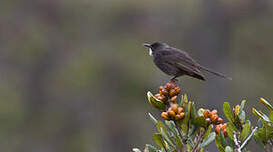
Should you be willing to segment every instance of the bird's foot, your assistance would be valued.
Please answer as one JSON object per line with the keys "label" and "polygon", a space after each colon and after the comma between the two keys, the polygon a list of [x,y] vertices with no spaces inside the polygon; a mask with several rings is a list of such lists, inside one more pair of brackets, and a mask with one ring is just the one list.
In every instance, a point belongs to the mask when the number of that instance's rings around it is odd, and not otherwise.
{"label": "bird's foot", "polygon": [[171,79],[171,82],[175,82],[174,83],[178,82],[178,78],[177,80],[175,77]]}

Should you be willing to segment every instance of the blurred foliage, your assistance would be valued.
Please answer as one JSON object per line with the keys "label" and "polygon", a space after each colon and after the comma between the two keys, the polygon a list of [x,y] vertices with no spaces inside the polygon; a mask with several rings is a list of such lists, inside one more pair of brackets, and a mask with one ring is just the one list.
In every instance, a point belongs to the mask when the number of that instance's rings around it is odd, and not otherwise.
{"label": "blurred foliage", "polygon": [[[251,127],[251,121],[246,119],[246,113],[244,109],[246,100],[243,100],[240,105],[237,105],[233,108],[231,108],[229,103],[225,102],[223,105],[223,112],[229,122],[222,124],[223,119],[219,117],[216,110],[210,111],[211,110],[200,108],[197,112],[194,102],[188,100],[187,95],[181,96],[181,101],[176,100],[177,96],[180,92],[173,93],[174,88],[181,90],[174,81],[168,83],[164,86],[160,86],[159,94],[153,96],[151,92],[147,93],[148,100],[151,105],[159,111],[161,111],[161,117],[166,121],[163,122],[156,119],[153,115],[149,113],[150,118],[156,127],[158,133],[153,134],[154,141],[158,147],[153,146],[147,143],[143,152],[201,152],[208,151],[207,146],[214,141],[217,147],[219,152],[239,152],[248,151],[247,146],[253,136],[258,144],[263,145],[264,151],[272,151],[273,131],[272,121],[273,119],[273,106],[263,98],[260,98],[260,102],[264,104],[270,111],[270,116],[267,116],[263,113],[253,108],[253,113],[259,118],[257,127]],[[133,152],[141,152],[141,150],[137,148],[133,148]],[[216,126],[213,133],[214,124]],[[181,113],[183,117],[179,117]],[[173,100],[174,96],[175,100]]]}

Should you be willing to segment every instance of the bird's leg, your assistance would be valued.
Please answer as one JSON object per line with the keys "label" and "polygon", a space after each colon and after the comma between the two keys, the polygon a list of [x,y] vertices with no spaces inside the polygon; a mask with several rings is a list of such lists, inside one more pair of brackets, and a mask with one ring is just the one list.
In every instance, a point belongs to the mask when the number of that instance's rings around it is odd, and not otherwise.
{"label": "bird's leg", "polygon": [[176,83],[177,81],[178,83],[178,79],[177,78],[176,80],[177,76],[174,76],[171,80],[171,81]]}

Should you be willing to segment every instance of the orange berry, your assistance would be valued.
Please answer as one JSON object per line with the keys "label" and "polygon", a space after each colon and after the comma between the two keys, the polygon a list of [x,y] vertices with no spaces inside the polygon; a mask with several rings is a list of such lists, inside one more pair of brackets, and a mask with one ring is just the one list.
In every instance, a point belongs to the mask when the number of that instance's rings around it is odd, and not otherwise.
{"label": "orange berry", "polygon": [[165,88],[166,90],[170,90],[173,86],[173,84],[168,82],[167,84],[166,82]]}
{"label": "orange berry", "polygon": [[205,111],[204,109],[203,116],[206,118],[210,117],[209,116],[210,111],[207,109]]}
{"label": "orange berry", "polygon": [[228,134],[226,130],[227,129],[223,129],[224,137],[227,137],[228,135]]}
{"label": "orange berry", "polygon": [[162,112],[161,115],[161,117],[165,120],[169,120],[167,112]]}
{"label": "orange berry", "polygon": [[186,113],[182,112],[179,114],[180,116],[182,120],[185,116],[185,114]]}
{"label": "orange berry", "polygon": [[168,91],[166,89],[162,89],[160,92],[160,95],[168,95]]}
{"label": "orange berry", "polygon": [[182,107],[178,107],[178,112],[176,113],[181,114],[179,113],[183,112],[183,108]]}
{"label": "orange berry", "polygon": [[173,118],[175,117],[175,112],[172,110],[168,110],[168,112],[167,112],[170,117]]}
{"label": "orange berry", "polygon": [[175,120],[180,120],[181,118],[182,117],[178,114],[176,115],[175,116]]}
{"label": "orange berry", "polygon": [[211,110],[211,115],[217,114],[217,110],[215,108],[212,112]]}
{"label": "orange berry", "polygon": [[223,121],[223,119],[219,117],[217,121],[218,124],[221,124]]}
{"label": "orange berry", "polygon": [[171,109],[176,113],[178,113],[178,104],[172,104]]}
{"label": "orange berry", "polygon": [[178,96],[173,96],[171,99],[172,102],[175,103],[176,103],[177,97]]}
{"label": "orange berry", "polygon": [[218,134],[220,133],[220,130],[222,126],[222,124],[218,124],[220,125],[216,125],[215,133]]}
{"label": "orange berry", "polygon": [[181,90],[179,87],[175,87],[174,89],[176,92],[176,94],[178,94],[182,91]]}
{"label": "orange berry", "polygon": [[166,96],[162,95],[161,94],[162,98],[162,101],[166,102],[168,99]]}
{"label": "orange berry", "polygon": [[160,91],[164,89],[164,88],[165,87],[161,86],[159,87]]}
{"label": "orange berry", "polygon": [[215,123],[213,124],[217,123],[218,117],[218,115],[216,114],[212,115],[210,118],[212,123]]}
{"label": "orange berry", "polygon": [[176,91],[173,89],[172,88],[169,92],[169,96],[173,97],[174,96],[176,95]]}
{"label": "orange berry", "polygon": [[227,125],[227,123],[225,123],[222,125],[222,129],[226,129]]}
{"label": "orange berry", "polygon": [[176,82],[174,81],[172,81],[170,82],[172,86],[171,85],[172,88],[176,87]]}

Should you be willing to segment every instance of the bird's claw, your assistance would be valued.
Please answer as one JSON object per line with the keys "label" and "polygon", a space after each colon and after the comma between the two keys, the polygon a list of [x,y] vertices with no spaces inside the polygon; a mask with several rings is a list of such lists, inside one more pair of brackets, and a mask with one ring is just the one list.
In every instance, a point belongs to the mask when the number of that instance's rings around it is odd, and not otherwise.
{"label": "bird's claw", "polygon": [[176,83],[177,81],[178,83],[178,79],[174,78],[172,78],[171,81],[172,82]]}

